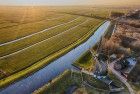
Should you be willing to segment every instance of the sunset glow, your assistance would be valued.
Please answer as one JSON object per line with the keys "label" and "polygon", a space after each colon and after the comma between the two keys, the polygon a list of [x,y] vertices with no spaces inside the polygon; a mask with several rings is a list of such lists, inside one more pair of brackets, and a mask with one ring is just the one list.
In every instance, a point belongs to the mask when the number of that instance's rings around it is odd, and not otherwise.
{"label": "sunset glow", "polygon": [[140,5],[140,0],[0,0],[0,4],[3,5]]}

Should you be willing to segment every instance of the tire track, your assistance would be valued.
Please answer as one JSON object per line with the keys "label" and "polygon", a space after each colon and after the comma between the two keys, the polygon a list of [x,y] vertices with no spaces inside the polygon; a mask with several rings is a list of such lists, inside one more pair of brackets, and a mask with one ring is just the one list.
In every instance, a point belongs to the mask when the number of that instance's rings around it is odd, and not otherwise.
{"label": "tire track", "polygon": [[40,33],[45,32],[49,30],[57,27],[60,26],[70,23],[74,21],[79,18],[80,17],[76,18],[75,19],[68,22],[62,23],[55,26],[53,26],[51,27],[38,32],[31,34],[21,38],[14,40],[4,43],[0,44],[0,47],[11,43],[16,42],[23,39],[27,38]]}
{"label": "tire track", "polygon": [[[69,29],[65,31],[54,36],[44,40],[40,42],[34,44],[23,49],[10,54],[0,57],[0,59],[4,59],[8,57],[21,52],[24,51],[29,48],[37,45],[43,42],[53,38],[62,34],[75,28],[76,28],[81,25],[89,21],[89,19],[87,19],[87,20]],[[78,18],[79,18],[79,17],[78,16]],[[77,18],[76,17],[76,19],[77,19]]]}

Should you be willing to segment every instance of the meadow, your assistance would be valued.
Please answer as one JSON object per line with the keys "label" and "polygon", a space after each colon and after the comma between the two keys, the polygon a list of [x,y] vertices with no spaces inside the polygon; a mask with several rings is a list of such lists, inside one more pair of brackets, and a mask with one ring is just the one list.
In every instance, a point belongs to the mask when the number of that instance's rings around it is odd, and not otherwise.
{"label": "meadow", "polygon": [[25,37],[24,39],[24,37],[19,40],[12,42],[12,43],[10,42],[4,45],[1,45],[0,48],[0,56],[8,55],[9,54],[13,52],[18,51],[21,49],[28,47],[36,43],[40,42],[44,40],[53,37],[51,36],[55,36],[75,26],[76,25],[77,25],[86,20],[86,18],[82,17],[77,17],[75,18],[74,16],[74,19],[70,19],[70,21],[68,21],[62,24],[61,21],[59,25],[54,26],[51,28],[49,28],[39,32],[33,34]]}
{"label": "meadow", "polygon": [[2,28],[0,30],[0,36],[1,38],[0,43],[3,43],[8,42],[12,40],[18,39],[22,37],[26,36],[30,34],[38,32],[45,29],[59,24],[62,23],[66,22],[74,18],[73,16],[68,15],[64,15],[64,16],[57,19],[53,19],[53,18],[52,16],[52,20],[43,20],[35,22],[30,22],[22,24],[20,24],[13,26]]}
{"label": "meadow", "polygon": [[69,7],[59,7],[56,9],[53,10],[55,11],[65,13],[75,14],[92,17],[96,17],[99,18],[97,17],[101,18],[106,19],[110,17],[110,13],[113,12],[117,12],[126,13],[130,10],[132,9],[130,8],[117,7],[105,6],[107,7],[103,6],[104,7],[100,6],[95,7],[97,6],[77,6],[79,7],[75,6],[71,7],[72,6]]}
{"label": "meadow", "polygon": [[95,63],[90,52],[91,51],[88,51],[86,52],[79,58],[73,63],[73,65],[81,69],[82,68],[86,69],[87,70],[93,69],[93,68],[95,64]]}

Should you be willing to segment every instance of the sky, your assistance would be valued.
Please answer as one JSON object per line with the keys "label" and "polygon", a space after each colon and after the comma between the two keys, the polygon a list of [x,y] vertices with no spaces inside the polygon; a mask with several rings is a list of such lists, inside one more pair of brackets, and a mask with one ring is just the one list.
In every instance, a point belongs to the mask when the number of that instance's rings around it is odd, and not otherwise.
{"label": "sky", "polygon": [[0,5],[140,5],[140,0],[0,0]]}

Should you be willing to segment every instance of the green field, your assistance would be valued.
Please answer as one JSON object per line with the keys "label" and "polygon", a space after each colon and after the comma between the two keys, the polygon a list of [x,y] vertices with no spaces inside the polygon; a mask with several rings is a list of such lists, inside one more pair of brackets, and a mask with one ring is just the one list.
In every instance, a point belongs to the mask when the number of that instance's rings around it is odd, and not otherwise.
{"label": "green field", "polygon": [[77,67],[86,69],[87,70],[91,69],[95,66],[92,66],[96,64],[95,63],[93,60],[91,53],[88,51],[84,53],[80,58],[76,60],[76,63],[75,61],[73,65]]}
{"label": "green field", "polygon": [[73,7],[58,7],[55,11],[63,12],[66,13],[75,14],[88,16],[93,17],[98,17],[105,18],[103,19],[109,18],[111,12],[117,12],[126,13],[132,8],[122,8],[108,7],[103,7],[99,6],[101,7],[87,6],[80,6],[82,7],[78,6],[80,7],[75,6]]}
{"label": "green field", "polygon": [[45,20],[51,20],[51,19],[53,20],[55,18],[63,17],[64,15],[65,14],[61,14],[50,11],[51,10],[47,8],[49,7],[9,7],[11,6],[7,7],[9,6],[4,7],[0,6],[0,28],[3,28],[8,26],[12,26],[24,24],[37,22]]}
{"label": "green field", "polygon": [[[92,29],[98,25],[102,22],[102,20],[92,19],[88,19],[81,24],[76,27],[76,26],[73,28],[65,32],[53,37],[38,43],[30,47],[13,54],[10,55],[0,59],[0,69],[4,71],[7,75],[10,75],[27,67],[28,67],[38,61],[64,48],[73,43],[83,36],[87,34]],[[0,77],[3,77],[3,75],[0,75]],[[17,62],[19,63],[14,63]]]}
{"label": "green field", "polygon": [[[43,32],[38,32],[38,33],[33,35],[26,38],[24,38],[15,42],[9,43],[5,45],[1,46],[0,47],[0,56],[3,56],[11,53],[17,51],[26,47],[28,47],[43,40],[50,38],[53,36],[55,36],[75,26],[76,25],[78,25],[82,22],[86,20],[86,18],[82,17],[77,17],[73,19],[69,19],[71,20],[61,25],[54,27],[56,28],[52,28],[48,30],[44,30]],[[59,23],[61,24],[61,22]]]}
{"label": "green field", "polygon": [[54,20],[44,20],[40,21],[23,24],[17,25],[19,26],[14,26],[0,29],[0,36],[1,38],[0,43],[8,42],[9,41],[20,38],[27,35],[37,32],[38,32],[45,29],[59,24],[63,22],[66,22],[74,18],[73,16],[69,15],[65,15],[64,17]]}

